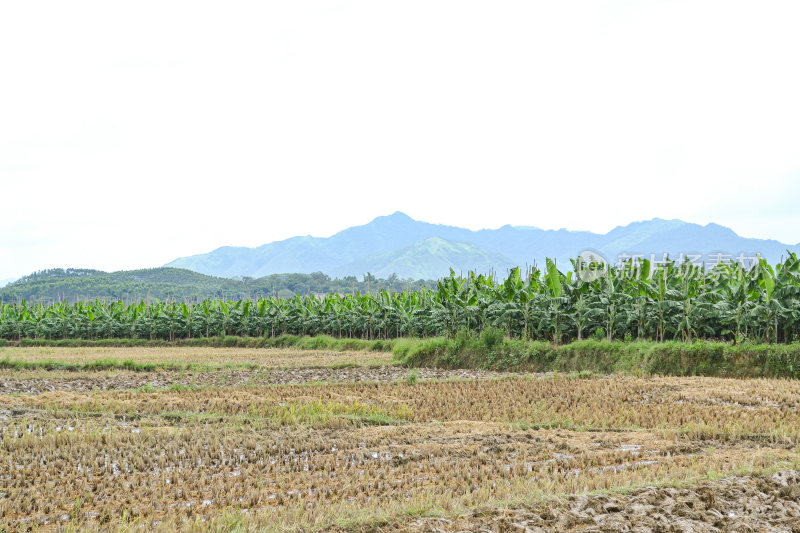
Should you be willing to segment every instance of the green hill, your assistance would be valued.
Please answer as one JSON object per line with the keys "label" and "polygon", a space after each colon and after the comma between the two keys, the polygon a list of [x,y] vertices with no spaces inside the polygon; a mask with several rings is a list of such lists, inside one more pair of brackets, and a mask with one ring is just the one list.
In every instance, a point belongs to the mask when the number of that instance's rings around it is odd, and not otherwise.
{"label": "green hill", "polygon": [[384,280],[368,274],[361,282],[352,276],[334,279],[323,273],[299,274],[276,274],[255,279],[251,278],[232,279],[210,276],[184,269],[164,267],[151,269],[110,272],[86,269],[54,269],[42,271],[24,277],[0,289],[0,303],[24,300],[31,302],[106,300],[138,301],[150,299],[188,301],[194,301],[209,298],[242,299],[278,295],[289,298],[295,294],[350,293],[357,291],[364,293],[384,289],[397,291],[407,289],[415,290],[423,286],[432,286],[434,282],[407,280],[389,274]]}

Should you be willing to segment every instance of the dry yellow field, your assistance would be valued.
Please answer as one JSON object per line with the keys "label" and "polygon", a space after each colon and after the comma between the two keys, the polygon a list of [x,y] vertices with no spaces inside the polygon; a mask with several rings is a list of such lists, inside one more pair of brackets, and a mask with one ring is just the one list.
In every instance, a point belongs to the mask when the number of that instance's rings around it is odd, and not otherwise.
{"label": "dry yellow field", "polygon": [[119,361],[129,360],[144,364],[195,365],[222,366],[253,365],[268,368],[328,367],[343,364],[362,366],[372,366],[391,363],[392,354],[384,352],[354,351],[317,351],[290,349],[221,348],[209,347],[65,347],[13,347],[0,349],[0,360],[7,359],[38,363],[53,361],[58,363],[81,364],[110,360]]}
{"label": "dry yellow field", "polygon": [[[254,369],[220,369],[194,373],[188,382],[184,371],[122,372],[7,370],[0,372],[0,530],[192,530],[289,531],[293,530],[496,531],[613,531],[636,526],[645,530],[706,531],[716,530],[800,531],[800,412],[800,381],[699,378],[578,377],[551,375],[502,375],[489,373],[318,365],[332,354],[258,350],[231,350],[231,361],[293,361]],[[214,360],[216,366],[228,363],[222,350],[125,348],[100,356],[164,362]],[[94,350],[49,349],[49,355],[21,349],[10,357],[46,357],[77,361],[97,355]],[[355,354],[338,354],[344,362]]]}

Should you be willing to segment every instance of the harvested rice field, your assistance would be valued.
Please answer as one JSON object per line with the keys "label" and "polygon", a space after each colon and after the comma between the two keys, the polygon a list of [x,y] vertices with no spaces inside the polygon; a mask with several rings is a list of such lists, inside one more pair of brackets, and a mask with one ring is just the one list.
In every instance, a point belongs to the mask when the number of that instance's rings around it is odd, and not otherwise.
{"label": "harvested rice field", "polygon": [[202,531],[206,530],[277,531],[773,531],[800,532],[800,382],[791,380],[507,374],[472,370],[408,369],[393,365],[390,355],[378,353],[192,348],[5,348],[0,359],[0,531]]}
{"label": "harvested rice field", "polygon": [[185,368],[247,368],[251,367],[274,368],[292,368],[354,366],[379,366],[391,363],[392,355],[387,352],[355,351],[316,351],[308,350],[198,347],[132,347],[128,348],[100,347],[15,347],[0,349],[0,360],[10,360],[42,366],[52,363],[53,367],[60,365],[67,368],[99,366],[110,366],[115,363],[119,366],[131,361],[140,367]]}

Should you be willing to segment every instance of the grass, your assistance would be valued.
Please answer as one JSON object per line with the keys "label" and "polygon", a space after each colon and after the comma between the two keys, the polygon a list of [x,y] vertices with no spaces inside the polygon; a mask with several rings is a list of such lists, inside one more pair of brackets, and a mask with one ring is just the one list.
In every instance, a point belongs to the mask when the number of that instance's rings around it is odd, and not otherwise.
{"label": "grass", "polygon": [[300,350],[361,351],[391,352],[396,340],[368,340],[344,338],[336,338],[325,335],[312,336],[290,335],[280,335],[275,337],[256,337],[224,336],[174,340],[117,338],[111,339],[47,339],[25,338],[15,341],[0,339],[0,347],[47,347],[96,348],[109,347],[113,348],[132,347],[182,347],[205,348],[292,348]]}
{"label": "grass", "polygon": [[[17,371],[26,370],[35,370],[39,369],[51,371],[67,371],[72,372],[122,370],[140,372],[154,372],[160,370],[190,370],[197,371],[210,370],[216,368],[210,365],[205,365],[197,363],[154,363],[140,362],[130,359],[121,360],[106,358],[101,358],[85,362],[66,362],[53,359],[37,360],[12,359],[7,356],[0,360],[0,369],[8,369]],[[241,365],[231,365],[230,368],[252,368],[248,363]]]}
{"label": "grass", "polygon": [[411,370],[408,374],[405,380],[407,384],[412,385],[416,384],[419,380],[419,375],[418,371],[414,370]]}
{"label": "grass", "polygon": [[540,372],[552,371],[604,374],[744,377],[800,378],[800,343],[776,345],[735,345],[719,342],[649,342],[645,341],[615,342],[588,340],[559,345],[538,341],[527,341],[505,338],[495,330],[488,329],[479,335],[461,332],[452,339],[439,338],[427,339],[406,339],[395,342],[393,354],[396,361],[411,367],[461,368]]}
{"label": "grass", "polygon": [[[9,344],[17,348],[137,349],[138,353],[171,351],[178,348],[191,353],[228,351],[229,357],[237,350],[240,365],[242,349],[250,352],[249,362],[277,368],[296,365],[265,361],[265,349],[282,350],[293,353],[296,360],[302,352],[348,353],[347,359],[299,363],[295,366],[326,366],[336,368],[352,366],[376,366],[394,363],[415,367],[457,368],[544,372],[550,371],[604,374],[800,378],[800,343],[775,345],[755,344],[736,345],[720,342],[652,342],[644,341],[614,342],[587,340],[557,346],[547,342],[507,339],[501,330],[490,328],[479,334],[461,332],[451,339],[445,338],[377,340],[339,339],[328,336],[306,336],[284,335],[273,338],[221,337],[191,339],[172,341],[135,339],[63,340],[25,339]],[[191,362],[209,364],[213,362],[197,358]],[[226,360],[218,358],[213,363],[224,366]],[[107,368],[123,368],[123,361]],[[134,365],[135,369],[145,371],[148,367]]]}

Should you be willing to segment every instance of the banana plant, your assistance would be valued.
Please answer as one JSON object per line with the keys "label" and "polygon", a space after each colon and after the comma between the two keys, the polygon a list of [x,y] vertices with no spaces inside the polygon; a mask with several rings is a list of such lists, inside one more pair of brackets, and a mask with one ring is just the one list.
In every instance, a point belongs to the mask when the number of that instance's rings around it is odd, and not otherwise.
{"label": "banana plant", "polygon": [[15,340],[26,338],[106,338],[129,337],[173,340],[198,336],[239,335],[325,334],[369,339],[405,336],[452,336],[462,330],[477,333],[490,326],[502,327],[511,337],[559,342],[584,339],[587,333],[603,329],[607,340],[627,338],[694,341],[699,338],[739,341],[790,342],[800,337],[800,259],[788,251],[786,260],[772,267],[762,258],[752,270],[732,262],[710,269],[667,261],[655,265],[644,259],[617,267],[606,267],[596,279],[587,279],[576,270],[560,273],[555,262],[548,259],[544,269],[511,270],[503,281],[473,271],[462,277],[451,271],[435,288],[409,292],[374,291],[370,294],[303,296],[262,298],[256,301],[205,300],[198,302],[142,302],[131,303],[94,301],[73,303],[31,304],[24,301],[0,304],[0,338]]}

